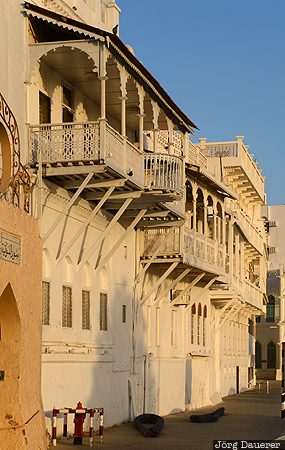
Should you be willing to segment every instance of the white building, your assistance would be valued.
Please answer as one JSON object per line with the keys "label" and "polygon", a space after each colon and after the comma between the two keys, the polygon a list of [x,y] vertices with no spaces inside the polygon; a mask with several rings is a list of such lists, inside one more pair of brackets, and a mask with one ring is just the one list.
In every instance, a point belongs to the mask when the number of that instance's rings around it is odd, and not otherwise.
{"label": "white building", "polygon": [[283,237],[285,228],[285,205],[279,205],[273,206],[271,205],[261,209],[265,219],[265,223],[267,234],[268,256],[269,259],[267,277],[267,295],[268,299],[266,316],[257,317],[256,338],[256,365],[257,377],[265,379],[281,379],[281,366],[282,362],[281,357],[281,343],[285,341],[285,331],[284,327],[285,315],[284,303],[285,281],[285,274],[284,270],[285,258],[285,245],[283,241]]}
{"label": "white building", "polygon": [[26,2],[14,12],[19,19],[24,58],[20,80],[28,104],[22,110],[28,138],[28,151],[25,158],[33,184],[32,213],[40,220],[43,245],[43,399],[46,412],[55,407],[74,406],[80,399],[85,406],[104,406],[107,426],[127,420],[144,411],[166,414],[217,402],[223,396],[246,389],[254,380],[254,316],[264,311],[265,277],[264,229],[259,208],[265,201],[263,177],[240,136],[233,142],[208,143],[204,138],[196,145],[188,139],[196,126],[172,100],[159,84],[117,35],[119,8],[113,1],[95,2],[54,0]]}

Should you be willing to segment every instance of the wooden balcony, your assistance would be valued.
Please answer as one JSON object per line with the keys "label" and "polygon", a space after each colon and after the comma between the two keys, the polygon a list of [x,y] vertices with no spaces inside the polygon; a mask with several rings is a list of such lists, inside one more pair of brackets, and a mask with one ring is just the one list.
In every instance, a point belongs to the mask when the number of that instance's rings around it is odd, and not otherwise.
{"label": "wooden balcony", "polygon": [[212,273],[218,275],[225,275],[225,244],[219,244],[215,241],[199,233],[182,226],[171,229],[164,227],[144,230],[144,238],[142,258],[151,258],[155,252],[158,258],[180,258],[181,262],[188,266],[200,269],[203,271]]}
{"label": "wooden balcony", "polygon": [[231,284],[224,285],[218,284],[212,286],[211,291],[211,299],[215,305],[223,305],[226,301],[229,305],[234,299],[238,299],[241,301],[245,308],[252,310],[252,312],[259,312],[265,313],[264,290],[255,284],[248,280],[234,277]]}
{"label": "wooden balcony", "polygon": [[139,149],[123,137],[106,123],[93,122],[50,124],[30,126],[29,143],[29,165],[41,164],[47,167],[46,174],[51,166],[94,164],[105,163],[108,167],[127,179],[139,188],[158,191],[172,191],[181,194],[182,190],[182,159],[176,156],[164,154],[142,154]]}
{"label": "wooden balcony", "polygon": [[204,152],[205,156],[209,158],[208,162],[210,169],[214,158],[222,159],[225,172],[225,177],[230,179],[233,178],[235,183],[245,195],[250,194],[251,198],[260,200],[263,202],[265,201],[264,186],[264,178],[253,155],[248,152],[248,147],[243,144],[243,137],[238,135],[237,141],[223,142],[206,142],[206,139],[200,139],[199,147]]}
{"label": "wooden balcony", "polygon": [[233,203],[234,204],[229,204],[226,208],[227,211],[236,218],[236,222],[246,239],[245,243],[246,247],[253,247],[257,252],[257,254],[262,255],[264,251],[265,239],[260,229],[253,223],[251,219],[238,205]]}

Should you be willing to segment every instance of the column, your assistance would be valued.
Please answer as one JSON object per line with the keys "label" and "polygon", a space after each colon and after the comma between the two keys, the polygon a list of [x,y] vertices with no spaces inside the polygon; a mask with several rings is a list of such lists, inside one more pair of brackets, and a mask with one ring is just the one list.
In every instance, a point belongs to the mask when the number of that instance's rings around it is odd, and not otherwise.
{"label": "column", "polygon": [[168,134],[168,154],[172,155],[173,154],[174,154],[173,137],[173,124],[171,120],[167,118]]}
{"label": "column", "polygon": [[208,234],[208,221],[207,206],[204,205],[204,225],[203,233],[207,238]]}
{"label": "column", "polygon": [[119,98],[121,102],[121,135],[124,137],[126,137],[126,106],[127,96],[121,96]]}
{"label": "column", "polygon": [[143,113],[141,113],[137,115],[139,120],[139,148],[142,153],[144,152],[144,120],[145,114]]}
{"label": "column", "polygon": [[107,76],[101,76],[97,78],[100,80],[101,97],[100,112],[100,120],[99,118],[100,126],[100,159],[103,160],[105,159],[105,152],[106,144],[105,146],[106,132],[106,86]]}
{"label": "column", "polygon": [[197,212],[196,210],[197,206],[197,202],[194,198],[193,203],[193,230],[196,231],[197,219]]}
{"label": "column", "polygon": [[100,112],[100,119],[106,119],[106,82],[108,79],[109,78],[105,75],[106,76],[101,76],[97,78],[100,80],[101,99]]}

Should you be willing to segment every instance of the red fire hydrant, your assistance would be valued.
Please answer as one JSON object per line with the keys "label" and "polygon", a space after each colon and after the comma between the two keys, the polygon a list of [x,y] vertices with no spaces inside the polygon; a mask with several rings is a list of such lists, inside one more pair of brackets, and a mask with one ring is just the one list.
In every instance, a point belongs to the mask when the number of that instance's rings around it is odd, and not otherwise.
{"label": "red fire hydrant", "polygon": [[[84,412],[75,412],[74,425],[75,423],[74,432],[74,438],[73,445],[82,445],[83,435],[83,431],[84,421],[86,417],[86,413]],[[76,410],[82,410],[82,403],[80,402],[79,401],[76,407]]]}

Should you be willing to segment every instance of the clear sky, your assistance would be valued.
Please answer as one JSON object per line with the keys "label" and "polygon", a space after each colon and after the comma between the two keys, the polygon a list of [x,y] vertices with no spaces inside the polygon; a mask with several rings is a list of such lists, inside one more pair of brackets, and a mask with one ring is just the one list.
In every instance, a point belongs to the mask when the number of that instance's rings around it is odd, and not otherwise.
{"label": "clear sky", "polygon": [[245,135],[245,145],[250,145],[249,152],[254,154],[259,163],[266,180],[267,204],[285,204],[285,141],[284,137],[285,123],[285,0],[191,0],[116,0],[122,10],[120,22],[120,37],[127,44],[132,45],[138,58],[158,80],[178,105],[200,129],[192,140],[196,142],[199,137],[205,137],[210,141],[234,140],[236,135]]}

